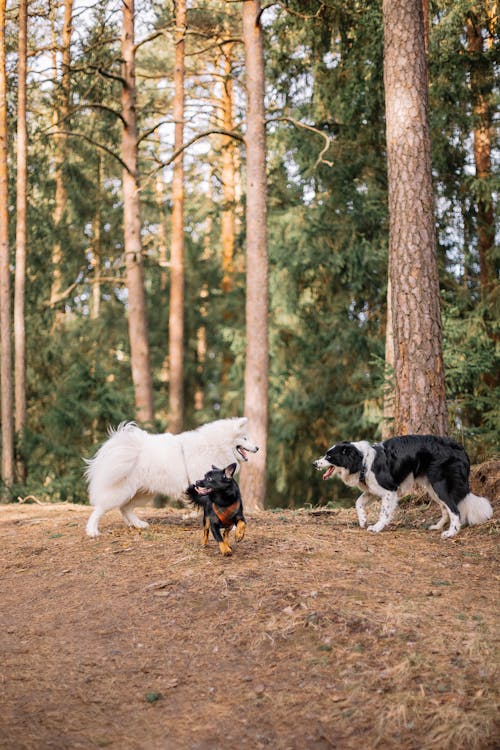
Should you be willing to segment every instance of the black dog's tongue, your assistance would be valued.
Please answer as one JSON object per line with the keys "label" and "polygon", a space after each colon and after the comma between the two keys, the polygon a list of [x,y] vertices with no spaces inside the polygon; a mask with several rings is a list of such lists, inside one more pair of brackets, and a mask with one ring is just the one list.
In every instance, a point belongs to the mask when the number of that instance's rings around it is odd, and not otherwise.
{"label": "black dog's tongue", "polygon": [[202,487],[196,486],[195,485],[195,489],[197,493],[202,495],[210,493],[211,489]]}

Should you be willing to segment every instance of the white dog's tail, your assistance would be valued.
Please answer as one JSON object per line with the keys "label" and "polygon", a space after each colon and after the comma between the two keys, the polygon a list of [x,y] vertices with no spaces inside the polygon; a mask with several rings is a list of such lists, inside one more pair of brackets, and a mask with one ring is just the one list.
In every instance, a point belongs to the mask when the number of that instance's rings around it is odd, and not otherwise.
{"label": "white dog's tail", "polygon": [[86,464],[85,475],[89,485],[89,492],[92,505],[94,493],[106,488],[122,483],[129,476],[137,461],[142,444],[144,432],[132,422],[124,422],[119,424],[116,430],[110,429],[109,433],[110,437],[100,448],[92,459],[85,459]]}
{"label": "white dog's tail", "polygon": [[458,505],[460,516],[461,524],[476,525],[482,523],[490,519],[493,514],[493,510],[491,504],[485,497],[481,497],[469,492],[465,497]]}

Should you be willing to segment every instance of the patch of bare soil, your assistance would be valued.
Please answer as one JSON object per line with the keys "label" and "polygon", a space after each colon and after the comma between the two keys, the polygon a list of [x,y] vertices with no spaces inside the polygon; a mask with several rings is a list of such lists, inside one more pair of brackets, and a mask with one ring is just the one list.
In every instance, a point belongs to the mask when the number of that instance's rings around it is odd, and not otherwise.
{"label": "patch of bare soil", "polygon": [[391,528],[375,536],[356,527],[355,510],[266,512],[248,519],[247,535],[230,558],[222,558],[214,541],[202,550],[200,519],[183,517],[182,511],[143,509],[140,514],[152,523],[146,531],[127,530],[115,512],[101,520],[102,535],[96,540],[86,539],[84,528],[90,509],[72,505],[15,505],[0,508],[2,548],[0,747],[10,750],[60,750],[108,748],[119,750],[219,750],[223,748],[290,750],[370,749],[393,750],[492,750],[499,747],[497,654],[498,610],[498,504],[494,519],[446,541],[424,528],[440,515],[435,506],[407,504]]}

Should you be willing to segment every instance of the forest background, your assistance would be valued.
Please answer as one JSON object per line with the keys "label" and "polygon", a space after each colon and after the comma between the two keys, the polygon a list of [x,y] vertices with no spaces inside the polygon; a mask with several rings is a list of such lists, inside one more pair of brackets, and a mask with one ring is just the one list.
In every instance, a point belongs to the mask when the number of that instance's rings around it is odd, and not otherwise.
{"label": "forest background", "polygon": [[[262,12],[266,84],[268,268],[269,276],[269,429],[267,451],[267,507],[326,502],[345,490],[333,482],[325,489],[310,462],[336,439],[380,439],[384,422],[384,384],[389,376],[385,359],[387,302],[388,196],[384,99],[382,5],[375,0],[271,3]],[[120,64],[121,3],[74,4],[68,26],[68,4],[37,0],[28,4],[26,296],[26,420],[16,435],[17,479],[2,493],[12,500],[30,494],[42,499],[86,501],[82,457],[90,457],[110,426],[136,416],[127,321],[129,294],[125,253]],[[465,0],[431,0],[428,14],[429,112],[449,433],[462,442],[475,462],[494,455],[499,428],[498,251],[495,234],[498,152],[496,139],[498,14],[496,3]],[[245,59],[241,42],[241,2],[188,2],[184,33],[183,176],[183,333],[182,422],[175,431],[244,412],[246,267],[245,176]],[[159,431],[172,429],[170,344],[173,283],[172,249],[179,240],[174,216],[175,80],[179,28],[173,3],[136,2],[136,67],[141,223],[141,248],[155,414],[144,426]],[[8,229],[12,272],[16,272],[18,104],[18,4],[8,2],[5,23],[7,58]]]}

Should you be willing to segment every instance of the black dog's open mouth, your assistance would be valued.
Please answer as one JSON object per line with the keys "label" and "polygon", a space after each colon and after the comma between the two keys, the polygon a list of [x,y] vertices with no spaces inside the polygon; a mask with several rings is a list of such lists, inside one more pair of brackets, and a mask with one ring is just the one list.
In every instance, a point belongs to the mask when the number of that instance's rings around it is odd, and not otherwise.
{"label": "black dog's open mouth", "polygon": [[195,488],[195,489],[197,493],[202,495],[207,494],[211,492],[211,489],[209,488],[196,485]]}
{"label": "black dog's open mouth", "polygon": [[327,480],[328,479],[334,474],[335,468],[334,466],[331,466],[327,468],[322,477],[323,480]]}
{"label": "black dog's open mouth", "polygon": [[239,453],[242,458],[243,461],[248,461],[247,454],[246,450],[240,445],[237,445],[236,448],[237,452]]}

